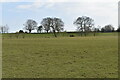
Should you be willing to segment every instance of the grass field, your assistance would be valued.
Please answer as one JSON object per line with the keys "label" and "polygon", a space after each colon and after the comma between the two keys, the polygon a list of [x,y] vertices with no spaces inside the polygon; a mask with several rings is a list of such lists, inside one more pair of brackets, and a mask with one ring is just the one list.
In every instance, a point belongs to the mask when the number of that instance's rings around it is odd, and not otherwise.
{"label": "grass field", "polygon": [[42,34],[27,34],[25,38],[14,38],[16,37],[9,38],[9,34],[3,34],[3,42],[2,47],[3,52],[2,56],[3,60],[3,75],[2,73],[3,78],[117,78],[118,76],[118,42],[117,33],[99,33],[98,36],[76,37],[60,37],[56,38],[52,37],[37,37],[41,35]]}

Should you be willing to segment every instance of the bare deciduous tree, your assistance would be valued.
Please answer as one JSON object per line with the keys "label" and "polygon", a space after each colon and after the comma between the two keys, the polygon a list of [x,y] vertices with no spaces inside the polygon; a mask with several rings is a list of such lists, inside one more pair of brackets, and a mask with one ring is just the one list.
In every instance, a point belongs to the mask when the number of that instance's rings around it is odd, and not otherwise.
{"label": "bare deciduous tree", "polygon": [[4,25],[6,26],[0,26],[0,32],[3,33],[8,33],[9,28],[8,25]]}
{"label": "bare deciduous tree", "polygon": [[91,29],[94,25],[94,20],[92,18],[85,16],[81,16],[83,17],[78,17],[77,20],[75,20],[73,24],[75,24],[77,27],[78,25],[77,30],[81,32],[81,37],[82,35],[82,33],[85,32],[85,36],[86,36],[86,32],[91,31]]}
{"label": "bare deciduous tree", "polygon": [[56,31],[60,32],[64,30],[64,22],[62,20],[58,18],[54,18],[53,21],[54,19],[54,26]]}
{"label": "bare deciduous tree", "polygon": [[44,27],[47,32],[51,29],[49,28],[51,28],[53,32],[55,37],[57,37],[56,32],[56,31],[61,32],[59,31],[63,30],[64,22],[59,18],[53,18],[47,17],[49,18],[44,18],[41,23],[43,27]]}
{"label": "bare deciduous tree", "polygon": [[49,32],[51,24],[52,19],[49,17],[48,18],[44,18],[41,22],[42,26],[43,26],[45,31],[47,31],[47,34]]}
{"label": "bare deciduous tree", "polygon": [[31,31],[35,29],[37,26],[37,22],[31,19],[28,19],[24,25],[26,30],[30,31],[28,32],[31,33]]}

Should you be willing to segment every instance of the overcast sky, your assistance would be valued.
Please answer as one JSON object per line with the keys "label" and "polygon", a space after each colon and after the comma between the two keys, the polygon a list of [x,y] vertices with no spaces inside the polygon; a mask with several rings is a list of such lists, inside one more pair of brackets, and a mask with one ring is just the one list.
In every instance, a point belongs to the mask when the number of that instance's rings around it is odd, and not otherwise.
{"label": "overcast sky", "polygon": [[80,16],[88,16],[94,19],[95,23],[95,27],[97,27],[99,24],[102,28],[104,25],[111,24],[117,28],[118,24],[118,0],[29,0],[29,3],[28,0],[2,0],[0,4],[0,11],[2,11],[2,14],[0,14],[0,25],[8,25],[10,29],[10,32],[14,32],[18,31],[24,27],[23,25],[26,21],[28,19],[32,19],[38,22],[39,26],[41,21],[41,20],[46,17],[56,17],[61,18],[65,23],[65,27],[64,25],[65,30],[69,31],[73,31],[76,30],[76,26],[74,24],[73,26],[73,21],[74,21]]}

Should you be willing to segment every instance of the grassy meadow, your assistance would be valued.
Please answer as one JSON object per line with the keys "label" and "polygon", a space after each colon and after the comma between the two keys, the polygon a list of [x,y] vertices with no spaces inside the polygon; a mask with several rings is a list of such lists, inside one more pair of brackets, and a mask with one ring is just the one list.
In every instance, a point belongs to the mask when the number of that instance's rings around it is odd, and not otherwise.
{"label": "grassy meadow", "polygon": [[3,34],[2,37],[2,59],[3,63],[2,66],[3,66],[2,70],[3,70],[2,74],[3,78],[117,78],[118,76],[118,38],[117,33],[96,33],[96,37],[91,34],[89,34],[89,36],[84,37],[77,36],[79,35],[74,33],[75,37],[69,37],[70,34],[58,34],[58,37],[56,38],[51,34],[25,34],[23,39],[21,34],[20,36],[19,34],[19,38],[16,38],[16,34]]}

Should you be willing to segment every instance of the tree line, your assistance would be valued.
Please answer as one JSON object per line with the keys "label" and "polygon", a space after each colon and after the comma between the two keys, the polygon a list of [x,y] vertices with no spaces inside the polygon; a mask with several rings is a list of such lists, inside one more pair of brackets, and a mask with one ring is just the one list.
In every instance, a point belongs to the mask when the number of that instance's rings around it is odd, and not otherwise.
{"label": "tree line", "polygon": [[56,32],[60,32],[63,31],[64,27],[63,29],[64,25],[64,22],[59,18],[54,18],[46,17],[48,18],[44,18],[41,22],[41,25],[37,27],[37,23],[38,24],[35,20],[30,20],[32,19],[27,20],[25,24],[23,25],[25,26],[24,29],[29,31],[30,34],[32,32],[30,31],[37,29],[37,32],[40,33],[42,33],[40,32],[44,29],[48,34],[49,32],[49,31],[54,33],[54,36],[57,37]]}
{"label": "tree line", "polygon": [[[64,21],[63,23],[62,19],[54,17],[55,18],[48,17],[47,18],[43,18],[41,22],[39,23],[42,25],[38,26],[38,24],[35,20],[29,19],[25,22],[24,27],[25,25],[24,29],[28,31],[29,33],[33,32],[31,31],[36,29],[37,31],[37,33],[41,33],[43,29],[44,31],[45,29],[46,33],[53,32],[55,37],[57,37],[56,33],[59,32],[57,33],[64,31]],[[81,36],[84,34],[86,37],[86,33],[89,32],[114,32],[115,30],[113,26],[109,24],[104,26],[104,27],[101,28],[100,26],[96,27],[94,25],[94,20],[92,18],[85,16],[80,16],[82,17],[78,17],[73,23],[76,27],[77,25],[77,29],[76,29],[79,33],[80,31]],[[1,33],[7,33],[9,28],[7,27],[9,26],[2,26],[0,27]],[[120,30],[120,26],[117,30],[119,32]],[[22,33],[24,31],[22,30],[18,31]]]}

